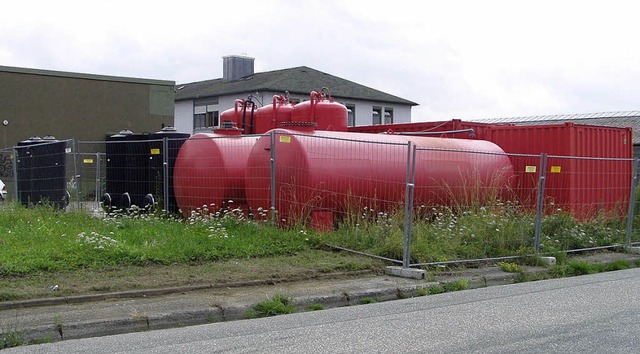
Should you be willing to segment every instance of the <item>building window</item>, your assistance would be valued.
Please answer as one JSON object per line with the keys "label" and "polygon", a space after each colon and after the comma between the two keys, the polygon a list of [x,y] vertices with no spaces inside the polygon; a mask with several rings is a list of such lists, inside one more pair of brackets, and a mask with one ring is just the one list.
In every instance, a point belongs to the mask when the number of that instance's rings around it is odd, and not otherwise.
{"label": "building window", "polygon": [[384,110],[384,123],[382,124],[393,124],[393,108],[389,107],[385,107]]}
{"label": "building window", "polygon": [[209,105],[205,106],[198,106],[194,107],[194,116],[193,125],[194,129],[213,128],[219,126],[219,111],[215,109],[217,109],[217,105]]}
{"label": "building window", "polygon": [[375,106],[373,107],[372,116],[372,124],[374,125],[378,125],[382,124],[382,107]]}
{"label": "building window", "polygon": [[347,109],[347,126],[355,126],[355,114],[356,106],[353,104],[345,104],[345,106]]}

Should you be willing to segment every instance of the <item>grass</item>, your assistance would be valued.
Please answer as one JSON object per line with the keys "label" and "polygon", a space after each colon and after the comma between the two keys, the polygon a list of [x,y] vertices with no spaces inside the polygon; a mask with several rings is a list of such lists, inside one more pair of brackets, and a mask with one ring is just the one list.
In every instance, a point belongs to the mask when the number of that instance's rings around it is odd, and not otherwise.
{"label": "grass", "polygon": [[[412,227],[411,263],[424,263],[443,262],[464,259],[478,259],[507,256],[529,255],[534,253],[535,215],[514,203],[496,201],[490,206],[478,206],[463,210],[455,210],[445,207],[430,207],[424,206],[416,210]],[[323,242],[377,255],[393,259],[402,259],[404,234],[404,218],[401,213],[376,212],[369,209],[358,214],[345,216],[336,231],[319,235]],[[617,219],[596,218],[588,221],[579,221],[566,212],[558,210],[543,218],[540,251],[546,253],[560,252],[568,250],[622,244],[625,240],[625,230],[624,223]]]}
{"label": "grass", "polygon": [[[325,248],[327,243],[383,257],[402,259],[404,220],[401,213],[385,213],[366,208],[342,217],[336,230],[327,232],[314,231],[302,226],[275,228],[266,223],[248,219],[237,209],[229,209],[213,214],[204,208],[195,212],[188,218],[170,218],[158,215],[133,212],[93,216],[83,212],[64,212],[44,206],[26,209],[18,204],[6,203],[0,214],[0,302],[34,298],[201,284],[221,284],[251,280],[283,279],[364,270],[381,273],[387,263],[375,259]],[[478,206],[466,211],[447,208],[422,206],[416,210],[411,252],[411,263],[532,254],[533,250],[533,216],[515,204],[496,202],[491,206]],[[581,223],[565,213],[558,212],[544,218],[541,251],[561,255],[567,249],[620,243],[624,238],[621,222],[599,219]],[[517,263],[505,263],[500,266],[507,271],[518,272]],[[558,274],[573,274],[581,271],[576,267],[557,270]],[[57,292],[48,290],[51,285],[59,285]]]}
{"label": "grass", "polygon": [[550,273],[552,277],[565,277],[582,275],[593,274],[610,271],[629,269],[635,266],[632,262],[625,260],[617,260],[609,263],[601,264],[595,264],[580,260],[571,260],[562,264],[558,264],[552,268]]}
{"label": "grass", "polygon": [[256,318],[269,317],[284,314],[289,314],[295,312],[295,308],[292,303],[290,298],[282,294],[278,294],[272,298],[266,300],[259,303],[255,305],[249,310],[246,317],[251,319]]}
{"label": "grass", "polygon": [[[185,286],[196,284],[221,284],[254,280],[284,279],[319,276],[323,274],[365,270],[380,273],[385,265],[380,261],[352,254],[327,250],[310,240],[315,235],[312,231],[301,229],[282,230],[260,223],[247,220],[232,210],[215,215],[194,215],[187,219],[174,219],[136,213],[95,217],[81,212],[65,212],[45,207],[27,208],[14,204],[5,204],[0,215],[0,301],[6,301],[55,296],[65,296],[162,287]],[[51,285],[59,285],[57,292],[48,290]]]}
{"label": "grass", "polygon": [[231,259],[275,256],[292,254],[309,249],[308,238],[293,230],[284,231],[252,222],[247,222],[231,214],[216,218],[195,217],[184,221],[141,215],[122,217],[95,218],[83,213],[75,212],[63,213],[46,207],[27,209],[14,205],[6,207],[0,215],[0,276],[12,276],[42,272],[86,270],[94,270],[115,266],[138,266],[152,264],[158,265],[199,263]]}
{"label": "grass", "polygon": [[8,332],[0,333],[0,349],[15,347],[25,344],[25,341],[23,337],[19,332],[10,331]]}
{"label": "grass", "polygon": [[498,262],[497,264],[500,268],[502,271],[512,273],[518,273],[521,271],[520,268],[517,263],[511,262]]}

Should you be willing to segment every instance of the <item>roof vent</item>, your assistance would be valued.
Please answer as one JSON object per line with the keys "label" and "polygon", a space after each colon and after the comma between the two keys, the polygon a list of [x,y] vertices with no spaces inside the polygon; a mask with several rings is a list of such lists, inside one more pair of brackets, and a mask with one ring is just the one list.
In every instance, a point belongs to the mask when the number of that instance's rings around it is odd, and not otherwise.
{"label": "roof vent", "polygon": [[254,58],[249,57],[245,56],[240,56],[235,55],[231,56],[227,56],[223,57],[223,82],[229,82],[234,81],[250,76],[254,74]]}

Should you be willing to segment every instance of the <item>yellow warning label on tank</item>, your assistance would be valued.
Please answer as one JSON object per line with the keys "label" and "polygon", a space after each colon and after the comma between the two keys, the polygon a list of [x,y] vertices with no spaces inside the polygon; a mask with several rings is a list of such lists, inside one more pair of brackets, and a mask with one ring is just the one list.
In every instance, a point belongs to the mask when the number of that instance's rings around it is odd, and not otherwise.
{"label": "yellow warning label on tank", "polygon": [[85,158],[84,160],[83,158],[83,163],[87,164],[91,164],[94,163],[94,160],[90,158]]}
{"label": "yellow warning label on tank", "polygon": [[151,154],[154,155],[159,155],[160,153],[160,149],[156,148],[152,148],[154,149],[151,149]]}
{"label": "yellow warning label on tank", "polygon": [[535,173],[537,169],[536,166],[526,166],[525,168],[525,172],[528,173]]}
{"label": "yellow warning label on tank", "polygon": [[550,172],[553,173],[560,173],[561,171],[561,166],[551,166],[551,168]]}
{"label": "yellow warning label on tank", "polygon": [[282,143],[290,143],[291,141],[291,136],[280,136],[279,141]]}

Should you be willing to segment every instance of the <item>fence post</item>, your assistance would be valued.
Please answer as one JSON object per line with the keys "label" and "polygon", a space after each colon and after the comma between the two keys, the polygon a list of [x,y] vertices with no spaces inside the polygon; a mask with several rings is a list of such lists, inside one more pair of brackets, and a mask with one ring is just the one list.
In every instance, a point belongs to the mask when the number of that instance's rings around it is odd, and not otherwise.
{"label": "fence post", "polygon": [[[80,202],[81,188],[82,184],[80,180],[81,175],[78,171],[78,160],[79,146],[79,142],[74,139],[71,139],[72,150],[73,156],[73,164],[74,168],[73,175],[73,179],[75,183],[75,192],[76,206],[76,210],[80,210],[81,205]],[[69,200],[69,205],[71,202]],[[68,194],[68,189],[67,192]]]}
{"label": "fence post", "polygon": [[633,167],[632,174],[631,189],[630,193],[629,206],[627,219],[626,240],[626,246],[629,247],[631,246],[631,236],[633,228],[633,221],[635,205],[635,198],[636,190],[638,179],[638,168],[640,161],[640,159],[635,159],[632,165]]}
{"label": "fence post", "polygon": [[13,167],[14,179],[14,195],[15,201],[21,202],[21,199],[19,195],[18,180],[17,165],[18,155],[18,151],[17,147],[13,146],[13,158],[12,163]]}
{"label": "fence post", "polygon": [[270,163],[271,201],[271,220],[272,226],[276,226],[276,164],[275,166],[276,158],[276,132],[275,130],[270,133]]}
{"label": "fence post", "polygon": [[96,152],[96,160],[95,181],[95,202],[98,203],[100,202],[101,194],[100,182],[101,170],[101,163],[100,152]]}
{"label": "fence post", "polygon": [[539,170],[540,168],[539,176],[537,193],[536,208],[535,231],[534,236],[534,253],[537,254],[540,252],[540,241],[542,221],[543,214],[544,208],[544,190],[546,182],[547,153],[543,153],[540,158]]}
{"label": "fence post", "polygon": [[411,148],[412,146],[410,140],[407,144],[407,162],[406,179],[405,202],[405,213],[404,236],[403,259],[403,268],[409,268],[410,266],[411,240],[412,236],[413,208],[415,184],[416,145],[413,145],[413,152]]}
{"label": "fence post", "polygon": [[170,192],[169,191],[170,187],[169,182],[169,146],[168,137],[163,137],[163,145],[162,149],[163,161],[163,208],[168,214],[169,210],[169,206],[170,200],[169,196]]}

